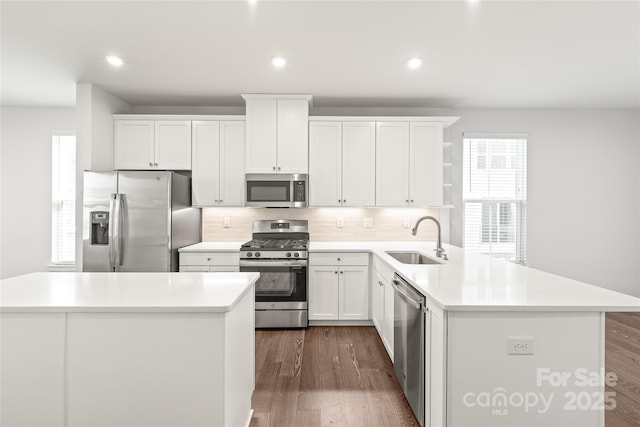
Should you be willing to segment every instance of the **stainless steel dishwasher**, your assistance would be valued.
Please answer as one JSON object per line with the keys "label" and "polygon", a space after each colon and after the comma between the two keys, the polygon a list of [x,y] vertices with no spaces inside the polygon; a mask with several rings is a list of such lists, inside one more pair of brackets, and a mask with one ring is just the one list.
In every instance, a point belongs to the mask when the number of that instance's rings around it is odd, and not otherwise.
{"label": "stainless steel dishwasher", "polygon": [[425,409],[425,326],[427,310],[425,297],[419,293],[399,275],[395,274],[393,281],[394,293],[394,371],[408,401],[420,425],[424,427]]}

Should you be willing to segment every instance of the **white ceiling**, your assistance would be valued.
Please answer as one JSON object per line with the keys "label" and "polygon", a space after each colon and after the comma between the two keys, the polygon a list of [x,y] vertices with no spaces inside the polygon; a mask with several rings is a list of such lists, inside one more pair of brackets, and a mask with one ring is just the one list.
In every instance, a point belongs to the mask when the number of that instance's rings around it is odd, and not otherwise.
{"label": "white ceiling", "polygon": [[[258,1],[253,7],[245,0],[227,1],[69,1],[1,1],[1,76],[3,105],[75,105],[75,83],[94,83],[133,105],[244,106],[240,93],[312,93],[315,106],[334,106],[544,108],[640,108],[640,1],[326,1]],[[114,70],[103,61],[106,54],[119,54],[128,65]],[[270,64],[271,56],[282,55],[289,60],[286,69],[276,70]],[[425,63],[419,70],[408,70],[404,63],[412,56],[421,56]]]}

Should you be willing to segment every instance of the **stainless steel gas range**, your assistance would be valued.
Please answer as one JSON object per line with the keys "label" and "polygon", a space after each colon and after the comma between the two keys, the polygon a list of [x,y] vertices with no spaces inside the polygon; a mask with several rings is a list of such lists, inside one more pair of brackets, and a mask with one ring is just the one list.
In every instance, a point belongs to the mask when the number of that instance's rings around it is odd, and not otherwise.
{"label": "stainless steel gas range", "polygon": [[309,241],[308,220],[258,220],[253,223],[253,240],[242,245],[240,251],[240,272],[260,272],[260,277],[255,287],[256,308],[255,323],[257,328],[299,328],[308,326],[307,302],[308,288],[308,245]]}

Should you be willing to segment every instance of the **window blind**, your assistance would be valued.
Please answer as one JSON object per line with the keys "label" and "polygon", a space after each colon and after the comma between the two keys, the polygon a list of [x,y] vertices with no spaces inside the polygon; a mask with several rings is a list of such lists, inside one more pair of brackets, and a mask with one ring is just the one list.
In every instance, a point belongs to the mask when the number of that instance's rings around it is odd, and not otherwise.
{"label": "window blind", "polygon": [[522,134],[473,134],[465,133],[463,137],[463,192],[464,214],[464,236],[463,243],[466,248],[521,264],[526,264],[526,212],[527,190],[527,136]]}
{"label": "window blind", "polygon": [[73,264],[75,260],[75,212],[76,140],[74,133],[65,131],[54,131],[52,137],[52,241],[51,264]]}

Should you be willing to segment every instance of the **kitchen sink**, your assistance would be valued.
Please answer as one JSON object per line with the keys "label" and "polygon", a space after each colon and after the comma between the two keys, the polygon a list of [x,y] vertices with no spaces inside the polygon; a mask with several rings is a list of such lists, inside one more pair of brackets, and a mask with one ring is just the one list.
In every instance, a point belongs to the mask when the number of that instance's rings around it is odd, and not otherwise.
{"label": "kitchen sink", "polygon": [[435,265],[443,263],[430,257],[420,252],[414,251],[386,251],[387,254],[394,258],[398,261],[405,264],[435,264]]}

